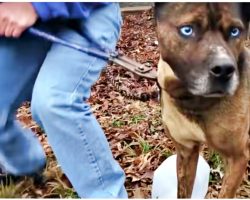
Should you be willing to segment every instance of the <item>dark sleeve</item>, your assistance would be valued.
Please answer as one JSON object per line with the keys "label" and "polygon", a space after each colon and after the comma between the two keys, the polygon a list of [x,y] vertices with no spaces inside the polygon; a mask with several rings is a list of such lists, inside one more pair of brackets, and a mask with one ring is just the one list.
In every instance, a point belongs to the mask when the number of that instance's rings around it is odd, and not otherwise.
{"label": "dark sleeve", "polygon": [[47,21],[51,19],[59,18],[64,19],[72,19],[87,18],[92,10],[98,6],[102,6],[109,3],[102,2],[98,3],[93,2],[92,4],[91,2],[87,3],[77,2],[79,3],[71,2],[33,2],[32,4],[38,15],[42,21]]}

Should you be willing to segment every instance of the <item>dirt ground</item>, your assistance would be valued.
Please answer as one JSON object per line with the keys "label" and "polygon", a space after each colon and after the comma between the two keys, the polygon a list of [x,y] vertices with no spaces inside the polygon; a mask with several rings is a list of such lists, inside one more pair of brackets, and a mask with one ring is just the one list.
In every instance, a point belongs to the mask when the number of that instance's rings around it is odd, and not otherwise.
{"label": "dirt ground", "polygon": [[[102,74],[99,80],[92,88],[92,94],[89,102],[96,117],[104,130],[115,158],[120,163],[126,174],[126,188],[130,198],[150,198],[153,173],[156,168],[169,156],[174,154],[175,150],[171,141],[164,133],[160,116],[160,109],[158,99],[149,97],[145,99],[138,100],[133,98],[137,95],[138,99],[142,98],[139,94],[146,94],[152,92],[157,92],[157,88],[154,82],[137,77],[129,72],[115,65],[110,64]],[[3,185],[0,189],[0,197],[47,198],[62,198],[77,197],[70,183],[61,171],[59,166],[47,141],[46,135],[32,120],[29,108],[29,104],[27,101],[18,111],[17,116],[25,126],[31,128],[41,141],[48,158],[47,166],[44,172],[45,181],[38,184],[28,177],[24,177],[22,181],[8,187]],[[147,63],[156,68],[158,58],[159,58],[158,46],[154,29],[154,22],[152,11],[138,13],[125,16],[120,40],[117,46],[120,51],[132,58],[142,63]],[[213,198],[217,197],[221,184],[221,176],[223,173],[223,163],[219,155],[205,146],[203,146],[201,153],[210,165],[211,169],[208,195],[206,197]],[[237,194],[237,198],[250,198],[250,184],[249,179],[250,168],[248,167],[245,178]]]}

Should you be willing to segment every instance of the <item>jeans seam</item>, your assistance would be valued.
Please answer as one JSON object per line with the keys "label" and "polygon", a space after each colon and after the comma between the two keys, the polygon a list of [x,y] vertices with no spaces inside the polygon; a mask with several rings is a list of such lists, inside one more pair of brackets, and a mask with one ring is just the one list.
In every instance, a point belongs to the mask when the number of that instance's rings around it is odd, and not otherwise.
{"label": "jeans seam", "polygon": [[100,168],[97,163],[97,160],[92,152],[91,148],[90,148],[85,135],[80,123],[77,120],[76,124],[79,130],[80,134],[81,137],[84,143],[83,143],[87,150],[89,158],[90,158],[90,164],[93,165],[93,166],[98,178],[98,180],[102,188],[103,189],[104,189],[103,184],[104,186],[104,181],[103,181],[101,173],[99,168]]}

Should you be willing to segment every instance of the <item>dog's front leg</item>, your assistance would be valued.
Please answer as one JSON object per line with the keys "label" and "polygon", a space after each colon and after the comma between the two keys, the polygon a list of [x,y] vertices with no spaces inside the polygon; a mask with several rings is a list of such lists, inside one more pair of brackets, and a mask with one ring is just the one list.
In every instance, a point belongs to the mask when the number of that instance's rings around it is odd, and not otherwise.
{"label": "dog's front leg", "polygon": [[226,170],[225,174],[223,178],[222,187],[219,196],[219,198],[234,198],[236,193],[236,191],[242,181],[243,177],[247,167],[248,157],[246,154],[241,154],[243,155],[239,155],[227,158],[227,163]]}
{"label": "dog's front leg", "polygon": [[187,148],[181,145],[176,145],[177,151],[177,167],[178,187],[177,198],[191,198],[194,183],[199,155],[199,144],[195,144],[192,148]]}

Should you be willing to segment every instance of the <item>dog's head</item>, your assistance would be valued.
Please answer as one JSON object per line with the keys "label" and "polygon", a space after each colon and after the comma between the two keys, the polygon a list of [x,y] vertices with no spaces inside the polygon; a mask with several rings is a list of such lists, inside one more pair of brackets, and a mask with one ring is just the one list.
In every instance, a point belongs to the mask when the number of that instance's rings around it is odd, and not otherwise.
{"label": "dog's head", "polygon": [[162,59],[170,65],[175,74],[186,86],[189,92],[195,95],[210,97],[219,97],[227,95],[233,95],[235,92],[239,83],[241,55],[243,50],[243,43],[246,33],[246,19],[244,15],[247,11],[243,5],[235,3],[155,3],[155,14],[157,26],[157,35]]}

